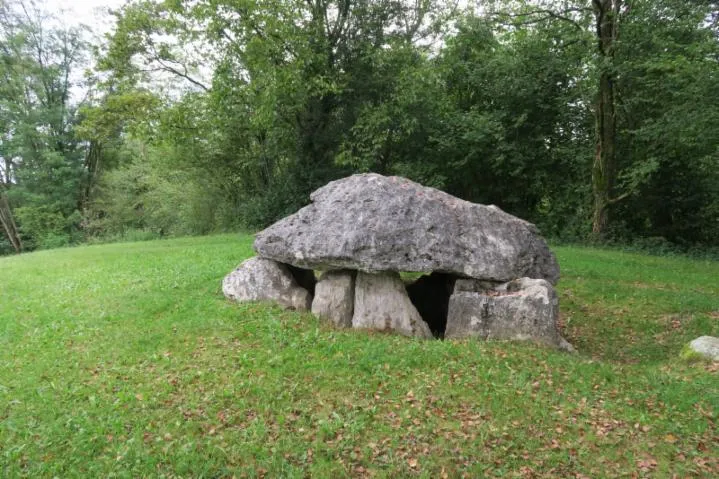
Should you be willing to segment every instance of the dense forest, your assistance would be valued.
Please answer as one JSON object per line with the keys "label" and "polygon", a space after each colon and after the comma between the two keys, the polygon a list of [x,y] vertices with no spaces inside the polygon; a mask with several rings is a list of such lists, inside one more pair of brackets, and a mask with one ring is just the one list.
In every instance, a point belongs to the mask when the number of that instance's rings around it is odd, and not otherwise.
{"label": "dense forest", "polygon": [[347,174],[370,171],[401,175],[475,202],[498,205],[506,211],[536,223],[546,237],[567,241],[608,241],[699,248],[719,248],[719,3],[705,0],[495,0],[470,3],[439,0],[132,0],[110,13],[116,21],[112,32],[94,36],[89,27],[63,25],[41,4],[25,0],[0,0],[0,254],[100,240],[200,234],[262,227],[304,205],[313,189]]}

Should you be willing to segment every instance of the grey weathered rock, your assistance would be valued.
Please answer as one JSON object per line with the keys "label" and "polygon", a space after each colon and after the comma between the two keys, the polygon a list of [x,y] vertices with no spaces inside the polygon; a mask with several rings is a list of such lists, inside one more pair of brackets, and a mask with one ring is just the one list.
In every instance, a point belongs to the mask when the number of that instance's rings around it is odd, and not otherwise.
{"label": "grey weathered rock", "polygon": [[307,290],[299,286],[288,267],[272,260],[254,257],[243,262],[233,271],[224,278],[222,285],[223,293],[227,298],[238,302],[266,300],[277,301],[282,307],[298,310],[309,310],[312,302],[312,296]]}
{"label": "grey weathered rock", "polygon": [[492,290],[502,285],[504,282],[487,281],[476,279],[470,279],[460,278],[455,281],[453,292],[480,292]]}
{"label": "grey weathered rock", "polygon": [[719,361],[719,338],[710,336],[702,336],[693,340],[689,344],[689,348],[696,353],[704,357],[713,361]]}
{"label": "grey weathered rock", "polygon": [[355,290],[354,313],[352,321],[352,327],[378,330],[395,331],[403,335],[424,338],[431,338],[432,334],[429,327],[423,320],[411,302],[406,292],[405,287],[398,273],[383,273],[375,274],[358,272],[355,282]]}
{"label": "grey weathered rock", "polygon": [[[472,337],[483,339],[528,340],[553,346],[564,350],[573,351],[572,346],[562,338],[557,327],[558,311],[558,300],[555,290],[549,282],[539,279],[522,278],[485,290],[471,291],[471,282],[457,281],[454,294],[450,297],[445,339]],[[474,284],[480,288],[486,286],[479,282]]]}
{"label": "grey weathered rock", "polygon": [[254,246],[260,256],[300,267],[315,269],[355,269],[367,272],[394,271],[438,272],[493,281],[508,281],[520,277],[542,278],[554,283],[559,279],[559,268],[555,258],[533,225],[493,207],[467,202],[435,189],[426,187],[400,177],[387,177],[375,174],[361,174],[332,182],[311,194],[312,203],[257,234]]}
{"label": "grey weathered rock", "polygon": [[354,309],[354,302],[355,272],[346,270],[324,272],[316,285],[314,298],[312,304],[312,313],[319,317],[330,321],[337,326],[342,327],[351,327]]}

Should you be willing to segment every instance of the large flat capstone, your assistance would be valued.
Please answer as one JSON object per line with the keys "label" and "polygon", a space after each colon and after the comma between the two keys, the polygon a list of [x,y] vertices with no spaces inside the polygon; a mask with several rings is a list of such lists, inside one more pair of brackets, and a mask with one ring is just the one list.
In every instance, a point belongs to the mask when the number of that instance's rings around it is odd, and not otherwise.
{"label": "large flat capstone", "polygon": [[523,277],[544,279],[555,285],[559,278],[559,265],[535,226],[495,207],[471,203],[400,177],[387,177],[376,174],[359,174],[332,182],[312,193],[311,204],[267,228],[256,236],[254,247],[259,256],[303,268],[324,270],[347,269],[369,272],[395,271],[434,272],[501,282]]}

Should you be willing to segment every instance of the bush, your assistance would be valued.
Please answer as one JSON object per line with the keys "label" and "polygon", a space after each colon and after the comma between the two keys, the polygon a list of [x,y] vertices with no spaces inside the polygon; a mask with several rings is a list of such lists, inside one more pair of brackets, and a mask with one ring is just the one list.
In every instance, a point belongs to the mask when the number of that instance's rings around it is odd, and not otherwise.
{"label": "bush", "polygon": [[121,233],[115,234],[109,234],[98,236],[92,236],[87,238],[87,243],[92,244],[100,244],[124,242],[138,242],[156,240],[161,238],[159,233],[150,230],[138,229],[129,229]]}
{"label": "bush", "polygon": [[38,249],[52,249],[57,248],[66,247],[72,244],[71,238],[69,234],[64,234],[48,233],[37,241],[36,245]]}
{"label": "bush", "polygon": [[46,249],[65,246],[72,244],[74,235],[78,230],[81,217],[80,213],[76,211],[66,217],[55,205],[42,205],[38,206],[24,206],[16,209],[15,214],[26,251],[38,248]]}
{"label": "bush", "polygon": [[8,255],[11,254],[15,253],[15,251],[11,244],[4,238],[0,238],[0,256]]}
{"label": "bush", "polygon": [[201,172],[190,170],[168,170],[139,158],[125,166],[106,173],[99,184],[95,197],[85,215],[84,225],[87,237],[124,240],[137,235],[143,240],[149,235],[156,237],[206,234],[226,229],[226,221],[234,215],[226,213],[234,207],[213,180]]}

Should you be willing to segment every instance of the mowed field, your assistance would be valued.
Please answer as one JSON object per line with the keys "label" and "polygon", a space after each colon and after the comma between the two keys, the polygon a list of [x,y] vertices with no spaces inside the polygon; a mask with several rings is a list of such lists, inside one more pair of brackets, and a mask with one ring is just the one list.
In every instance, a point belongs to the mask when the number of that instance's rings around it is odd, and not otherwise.
{"label": "mowed field", "polygon": [[311,316],[263,304],[231,304],[222,297],[220,279],[251,253],[252,236],[227,235],[82,247],[41,252],[0,259],[0,477],[531,477],[719,477],[719,365],[679,360],[683,344],[700,335],[719,335],[719,263],[655,257],[583,248],[555,247],[563,272],[559,287],[564,335],[579,351],[573,356],[525,343],[422,341],[378,333],[333,330]]}

